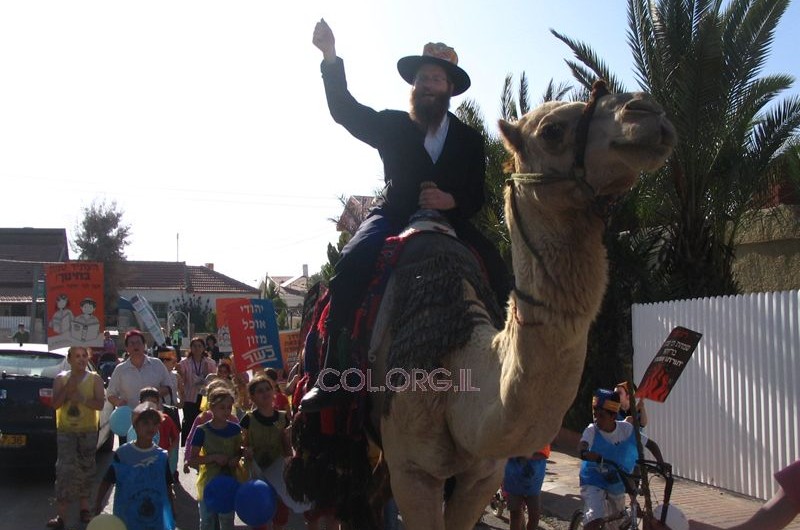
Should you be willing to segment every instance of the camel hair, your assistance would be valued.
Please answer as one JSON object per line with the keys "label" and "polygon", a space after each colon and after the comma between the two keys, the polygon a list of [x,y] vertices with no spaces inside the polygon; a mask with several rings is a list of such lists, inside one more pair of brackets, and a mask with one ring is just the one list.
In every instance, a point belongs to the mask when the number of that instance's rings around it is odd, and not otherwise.
{"label": "camel hair", "polygon": [[[589,120],[581,120],[586,102],[546,102],[514,123],[500,120],[499,126],[505,145],[513,156],[516,172],[505,190],[505,218],[511,236],[514,282],[503,329],[496,328],[472,285],[462,281],[464,296],[469,299],[475,326],[463,345],[441,356],[438,363],[458,381],[464,371],[469,372],[470,388],[459,391],[426,391],[378,392],[371,394],[371,420],[379,429],[392,490],[407,529],[471,530],[501,482],[505,461],[511,457],[530,455],[550,442],[558,432],[564,415],[577,393],[586,354],[589,327],[598,313],[607,284],[607,259],[603,241],[605,226],[603,203],[631,189],[642,171],[654,171],[665,163],[676,141],[675,131],[660,106],[644,93],[624,93],[599,96]],[[402,294],[394,279],[415,257],[404,252],[388,285],[373,330],[369,351],[375,374],[385,374],[392,342],[393,300]],[[446,479],[455,477],[455,487],[442,510],[442,493]],[[424,242],[425,248],[436,248],[450,237],[432,234],[441,240]],[[576,149],[576,138],[584,136],[583,149]]]}

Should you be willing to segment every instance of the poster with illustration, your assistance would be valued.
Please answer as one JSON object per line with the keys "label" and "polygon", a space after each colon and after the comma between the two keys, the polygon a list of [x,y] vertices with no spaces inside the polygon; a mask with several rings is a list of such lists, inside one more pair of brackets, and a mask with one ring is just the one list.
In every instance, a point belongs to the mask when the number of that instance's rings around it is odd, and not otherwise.
{"label": "poster with illustration", "polygon": [[49,348],[56,348],[77,345],[91,347],[103,347],[104,307],[104,278],[103,263],[76,261],[59,264],[45,265],[47,313],[47,334]]}
{"label": "poster with illustration", "polygon": [[260,367],[271,367],[279,370],[283,368],[280,339],[274,307],[271,301],[266,299],[229,298],[216,300],[216,308],[218,335],[220,350],[232,352],[236,372],[242,372]]}

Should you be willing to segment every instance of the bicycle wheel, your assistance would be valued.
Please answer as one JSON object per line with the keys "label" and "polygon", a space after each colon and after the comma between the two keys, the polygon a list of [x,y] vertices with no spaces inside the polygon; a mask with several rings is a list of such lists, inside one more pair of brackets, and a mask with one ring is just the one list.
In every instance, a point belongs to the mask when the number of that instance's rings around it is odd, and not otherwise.
{"label": "bicycle wheel", "polygon": [[494,516],[500,518],[503,516],[505,508],[505,503],[501,500],[493,499],[490,503],[490,510]]}
{"label": "bicycle wheel", "polygon": [[636,506],[632,506],[627,508],[626,509],[626,514],[624,518],[625,524],[622,528],[625,530],[639,530],[640,526],[639,512]]}
{"label": "bicycle wheel", "polygon": [[569,530],[582,530],[584,527],[584,514],[582,510],[576,510],[573,514],[569,526]]}

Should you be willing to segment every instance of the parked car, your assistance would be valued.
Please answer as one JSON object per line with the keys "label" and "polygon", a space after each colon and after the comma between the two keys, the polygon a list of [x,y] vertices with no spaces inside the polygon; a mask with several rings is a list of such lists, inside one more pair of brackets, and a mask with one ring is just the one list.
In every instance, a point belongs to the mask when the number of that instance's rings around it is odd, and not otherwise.
{"label": "parked car", "polygon": [[[31,344],[0,343],[0,466],[53,465],[57,456],[55,410],[51,407],[53,380],[59,372],[70,369],[66,359],[68,347],[50,351],[46,344]],[[108,420],[114,407],[106,401],[99,420],[98,450],[110,450],[113,445],[113,438]],[[90,364],[88,370],[95,371],[94,366]]]}

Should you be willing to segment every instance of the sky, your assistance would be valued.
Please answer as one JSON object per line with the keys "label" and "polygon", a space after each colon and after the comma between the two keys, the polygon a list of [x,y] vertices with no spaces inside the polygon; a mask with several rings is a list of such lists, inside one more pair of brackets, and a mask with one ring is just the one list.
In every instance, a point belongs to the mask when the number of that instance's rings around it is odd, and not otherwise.
{"label": "sky", "polygon": [[[350,91],[362,103],[377,109],[407,109],[410,88],[396,72],[397,58],[420,54],[425,42],[442,41],[455,48],[473,86],[450,103],[453,110],[465,99],[474,100],[495,133],[504,76],[526,73],[534,102],[540,98],[548,81],[572,81],[564,60],[571,56],[568,48],[548,32],[550,28],[591,45],[630,89],[636,88],[626,36],[627,18],[624,0],[495,0],[307,0],[302,2],[177,0],[23,1],[0,0],[0,184],[4,188],[0,227],[65,228],[72,242],[84,208],[96,201],[115,202],[132,230],[126,254],[130,260],[183,261],[195,266],[214,262],[215,270],[255,287],[266,276],[299,276],[305,263],[313,274],[327,261],[326,246],[339,240],[332,220],[342,212],[339,196],[371,195],[382,186],[382,167],[377,152],[352,137],[329,117],[319,70],[321,53],[310,43],[315,23],[323,16],[335,33],[337,53],[345,63]],[[800,26],[800,2],[794,2],[782,19],[764,72],[800,76],[796,34]],[[786,95],[800,94],[797,84]]]}

